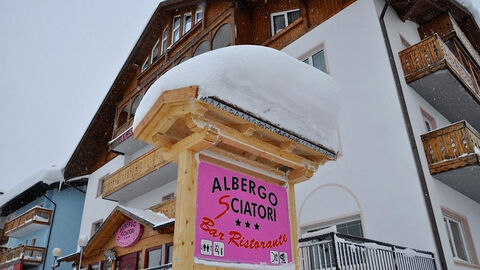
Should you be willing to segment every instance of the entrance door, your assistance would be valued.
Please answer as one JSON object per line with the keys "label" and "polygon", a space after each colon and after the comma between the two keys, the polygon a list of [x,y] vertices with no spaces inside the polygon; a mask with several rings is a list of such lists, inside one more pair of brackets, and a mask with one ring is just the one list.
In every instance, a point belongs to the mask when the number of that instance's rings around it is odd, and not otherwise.
{"label": "entrance door", "polygon": [[138,255],[137,251],[136,253],[133,253],[122,256],[118,258],[119,270],[137,270]]}

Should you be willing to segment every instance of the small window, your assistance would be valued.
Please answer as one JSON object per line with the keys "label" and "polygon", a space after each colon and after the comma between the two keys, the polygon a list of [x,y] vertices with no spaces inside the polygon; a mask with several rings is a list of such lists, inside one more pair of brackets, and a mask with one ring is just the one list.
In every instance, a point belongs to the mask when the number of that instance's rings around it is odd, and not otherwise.
{"label": "small window", "polygon": [[219,48],[226,47],[230,45],[231,37],[231,29],[230,24],[223,24],[217,31],[214,36],[212,43],[212,49],[214,50]]}
{"label": "small window", "polygon": [[197,10],[195,13],[195,24],[199,22],[203,19],[203,10]]}
{"label": "small window", "polygon": [[146,250],[146,265],[148,268],[155,267],[162,265],[162,246],[159,247]]}
{"label": "small window", "polygon": [[141,72],[145,71],[149,66],[149,58],[147,58],[142,65],[141,70]]}
{"label": "small window", "polygon": [[166,243],[165,256],[165,264],[169,264],[172,263],[173,251],[173,243],[168,243],[167,245]]}
{"label": "small window", "polygon": [[424,110],[421,108],[420,107],[421,112],[425,127],[427,132],[429,132],[437,128],[436,122],[434,118]]}
{"label": "small window", "polygon": [[141,94],[139,95],[137,95],[133,101],[131,106],[130,117],[131,118],[133,118],[135,115],[137,109],[143,97],[143,95]]}
{"label": "small window", "polygon": [[109,173],[101,177],[98,181],[97,192],[96,196],[97,198],[101,196],[103,192],[104,187],[104,183],[105,179],[110,175]]}
{"label": "small window", "polygon": [[199,44],[194,53],[194,56],[197,56],[210,50],[210,45],[209,41],[205,40],[206,41],[203,41]]}
{"label": "small window", "polygon": [[99,220],[93,223],[92,224],[91,236],[92,236],[99,230],[103,223],[103,220]]}
{"label": "small window", "polygon": [[169,193],[171,194],[168,194],[162,197],[162,202],[165,201],[172,199],[176,196],[175,195],[174,193]]}
{"label": "small window", "polygon": [[332,221],[314,225],[303,228],[302,232],[313,232],[325,229],[331,227],[335,226],[337,233],[344,234],[356,237],[363,238],[363,234],[362,223],[359,214],[351,217],[333,220]]}
{"label": "small window", "polygon": [[175,16],[173,19],[173,23],[172,40],[173,40],[172,43],[174,43],[179,40],[180,36],[180,16]]}
{"label": "small window", "polygon": [[296,10],[293,10],[281,12],[271,14],[271,16],[272,36],[275,35],[283,29],[295,21],[299,18],[300,18],[301,14],[299,9],[294,9]]}
{"label": "small window", "polygon": [[154,46],[151,53],[151,63],[153,63],[158,59],[159,53],[159,42],[158,39]]}
{"label": "small window", "polygon": [[168,48],[168,29],[169,31],[168,27],[164,29],[162,36],[161,50],[161,54],[164,54],[165,53],[167,48]]}
{"label": "small window", "polygon": [[450,244],[454,258],[458,259],[463,261],[470,262],[469,253],[466,242],[466,239],[462,222],[459,220],[452,218],[448,216],[444,216],[444,221],[446,228]]}
{"label": "small window", "polygon": [[326,73],[327,73],[327,67],[326,62],[325,51],[326,50],[322,49],[306,57],[303,61],[305,63],[311,65],[320,70]]}
{"label": "small window", "polygon": [[35,237],[31,239],[30,246],[36,246],[36,244],[37,238]]}
{"label": "small window", "polygon": [[183,32],[184,34],[188,32],[191,29],[192,25],[192,15],[191,13],[188,13],[184,14],[183,28]]}

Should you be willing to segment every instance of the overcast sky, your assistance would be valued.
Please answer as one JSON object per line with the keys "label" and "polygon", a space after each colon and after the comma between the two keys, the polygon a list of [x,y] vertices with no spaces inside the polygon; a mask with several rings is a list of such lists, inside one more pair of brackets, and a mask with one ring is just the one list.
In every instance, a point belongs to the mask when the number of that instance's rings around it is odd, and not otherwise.
{"label": "overcast sky", "polygon": [[[28,0],[0,0],[0,113],[2,125],[0,131],[0,191],[4,191],[41,169],[54,165],[63,166],[71,155],[137,39],[160,0]],[[477,9],[480,5],[480,0],[475,0]]]}
{"label": "overcast sky", "polygon": [[4,191],[41,169],[55,164],[59,166],[64,165],[74,150],[89,123],[157,5],[160,0],[79,0],[75,1],[55,0],[0,0],[0,114],[1,118],[0,141],[0,191]]}

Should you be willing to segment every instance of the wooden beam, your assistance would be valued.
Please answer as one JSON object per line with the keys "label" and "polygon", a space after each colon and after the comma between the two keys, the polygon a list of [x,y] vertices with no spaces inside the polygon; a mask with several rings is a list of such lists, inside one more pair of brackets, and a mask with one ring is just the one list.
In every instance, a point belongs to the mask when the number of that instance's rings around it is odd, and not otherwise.
{"label": "wooden beam", "polygon": [[197,184],[197,171],[198,167],[196,154],[191,150],[184,150],[179,154],[178,163],[177,194],[174,241],[173,254],[173,269],[181,269],[190,270],[194,269],[194,254],[196,206]]}
{"label": "wooden beam", "polygon": [[313,175],[315,171],[313,168],[309,167],[305,167],[305,168],[293,170],[290,171],[288,175],[289,183],[296,184],[303,182],[311,178]]}
{"label": "wooden beam", "polygon": [[296,148],[296,146],[293,142],[287,141],[286,142],[282,142],[280,145],[280,148],[282,151],[291,152]]}
{"label": "wooden beam", "polygon": [[287,186],[288,203],[289,213],[291,236],[290,236],[292,248],[292,261],[295,265],[295,269],[298,270],[299,268],[299,258],[298,239],[297,216],[296,211],[295,194],[294,183],[289,182]]}

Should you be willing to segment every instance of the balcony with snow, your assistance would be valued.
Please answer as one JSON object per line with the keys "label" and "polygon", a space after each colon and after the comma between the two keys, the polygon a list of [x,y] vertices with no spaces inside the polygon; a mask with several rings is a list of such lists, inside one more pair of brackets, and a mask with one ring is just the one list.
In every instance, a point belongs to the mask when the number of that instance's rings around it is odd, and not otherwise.
{"label": "balcony with snow", "polygon": [[437,179],[475,201],[480,202],[480,133],[476,130],[466,121],[461,121],[451,125],[432,131],[421,136],[429,167],[430,173]]}
{"label": "balcony with snow", "polygon": [[299,181],[312,175],[318,166],[337,157],[338,147],[336,86],[331,77],[285,54],[266,47],[254,46],[234,46],[213,51],[197,56],[182,63],[165,73],[149,88],[136,111],[134,129],[135,139],[154,145],[155,149],[145,154],[111,175],[104,181],[103,198],[120,201],[125,201],[176,179],[178,167],[173,152],[185,147],[195,150],[208,149],[209,156],[224,156],[256,166],[276,175],[284,175],[288,171],[291,178]]}
{"label": "balcony with snow", "polygon": [[430,252],[403,247],[368,239],[356,237],[338,233],[330,228],[306,234],[300,239],[300,269],[305,270],[316,269],[320,270],[333,269],[411,269],[436,270],[434,253]]}
{"label": "balcony with snow", "polygon": [[15,218],[6,223],[4,227],[4,232],[6,236],[11,237],[19,238],[41,229],[49,226],[51,222],[52,210],[38,206],[36,206]]}
{"label": "balcony with snow", "polygon": [[11,265],[20,263],[24,265],[31,265],[29,266],[39,265],[43,263],[45,255],[45,248],[41,247],[33,246],[20,246],[15,248],[6,250],[0,253],[0,268],[6,268]]}
{"label": "balcony with snow", "polygon": [[[480,76],[479,64],[472,60],[471,55],[467,52],[465,57],[454,54],[449,46],[442,39],[438,34],[434,34],[414,45],[400,52],[399,54],[406,82],[421,96],[448,119],[449,121],[454,122],[465,120],[479,130],[480,126],[480,88],[478,80]],[[457,58],[461,56],[462,62]],[[453,43],[449,43],[451,47]]]}

